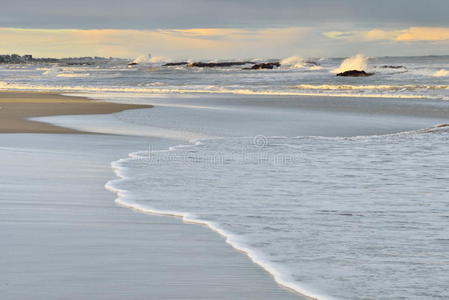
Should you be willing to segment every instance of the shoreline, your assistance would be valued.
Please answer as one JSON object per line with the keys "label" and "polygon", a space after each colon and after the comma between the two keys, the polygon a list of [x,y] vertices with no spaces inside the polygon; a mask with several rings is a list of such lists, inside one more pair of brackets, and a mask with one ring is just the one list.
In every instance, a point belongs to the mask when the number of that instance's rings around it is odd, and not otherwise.
{"label": "shoreline", "polygon": [[151,108],[151,105],[120,104],[109,102],[97,102],[86,97],[72,96],[67,96],[56,93],[46,92],[30,92],[0,91],[0,133],[64,133],[68,134],[81,133],[95,134],[89,132],[66,128],[27,119],[37,117],[68,115],[79,115],[110,114],[131,109]]}
{"label": "shoreline", "polygon": [[[64,267],[66,263],[54,263],[52,260],[74,260],[79,262],[81,266],[86,264],[79,259],[92,260],[93,265],[103,260],[95,252],[85,251],[84,247],[92,247],[93,239],[102,241],[103,245],[100,249],[107,249],[107,245],[112,242],[107,237],[113,235],[112,230],[124,230],[118,225],[109,230],[91,228],[91,232],[84,234],[85,226],[80,229],[75,224],[85,219],[86,212],[81,213],[80,207],[92,205],[94,210],[88,213],[94,216],[89,222],[101,222],[103,211],[116,211],[109,222],[113,222],[115,214],[121,216],[118,220],[126,221],[132,232],[140,232],[138,240],[128,237],[116,237],[118,242],[124,240],[131,244],[119,248],[125,254],[128,246],[137,245],[142,249],[143,254],[137,256],[148,269],[144,270],[140,267],[134,267],[127,256],[118,256],[112,265],[129,273],[135,270],[141,274],[146,274],[141,281],[150,281],[140,286],[122,286],[128,296],[136,295],[151,297],[155,292],[146,289],[145,285],[151,284],[157,274],[153,267],[157,269],[171,268],[178,269],[185,264],[185,259],[191,260],[189,269],[196,268],[195,276],[179,274],[180,269],[172,273],[173,279],[180,282],[190,280],[199,297],[204,294],[217,299],[247,299],[251,294],[259,299],[281,299],[290,300],[302,298],[296,291],[278,283],[266,269],[247,255],[239,255],[239,250],[205,224],[201,226],[185,226],[187,222],[146,213],[136,215],[132,209],[123,209],[123,205],[113,201],[115,195],[108,192],[100,182],[110,179],[105,175],[110,167],[106,162],[111,158],[103,157],[101,161],[96,162],[96,168],[103,170],[94,176],[95,183],[86,184],[85,188],[93,194],[85,191],[64,196],[60,191],[52,191],[52,181],[68,181],[71,177],[85,181],[84,177],[92,176],[94,169],[86,173],[85,170],[70,170],[76,174],[59,175],[63,168],[56,165],[45,166],[49,161],[60,160],[60,155],[67,157],[60,161],[61,166],[71,161],[72,154],[82,150],[75,150],[83,147],[84,141],[91,141],[90,135],[97,135],[95,145],[86,157],[96,157],[102,153],[94,149],[101,149],[104,140],[109,140],[109,146],[127,148],[119,146],[122,139],[143,140],[148,137],[139,137],[106,135],[92,132],[73,129],[26,119],[27,118],[47,116],[109,114],[131,109],[150,108],[154,106],[150,105],[121,104],[106,102],[97,102],[84,97],[66,96],[52,93],[0,92],[0,134],[3,146],[12,145],[1,151],[12,157],[22,157],[20,162],[11,162],[14,172],[25,178],[35,176],[28,172],[28,165],[36,162],[39,167],[43,162],[43,175],[49,182],[39,184],[43,189],[32,193],[26,192],[29,188],[12,193],[14,188],[5,186],[3,191],[7,196],[0,202],[10,213],[4,221],[7,233],[6,254],[14,253],[4,266],[14,275],[4,274],[2,282],[9,282],[5,290],[5,297],[28,296],[21,291],[12,289],[15,285],[23,286],[24,282],[34,285],[35,280],[24,273],[30,271],[42,273],[42,278],[47,278],[49,282],[63,280],[53,278],[57,273],[49,272],[48,265],[50,269]],[[108,278],[118,282],[116,287],[108,287],[107,290],[119,289],[123,282],[100,268],[93,276],[89,270],[88,275],[96,277],[99,285],[109,285]],[[155,295],[165,294],[171,297],[187,293],[178,287],[173,290],[166,290],[171,284],[167,282],[165,288],[163,282]],[[170,255],[173,251],[167,247],[179,247],[187,245],[192,249],[183,252],[183,258]],[[79,267],[72,266],[60,275],[67,277],[79,276]],[[63,295],[65,287],[85,281],[75,281],[70,283],[62,281],[59,288],[51,293]],[[35,204],[39,208],[37,212],[19,209],[23,201]],[[46,285],[36,290],[36,299],[44,299]],[[61,248],[71,254],[57,253],[53,248],[61,243],[68,246]],[[70,191],[81,184],[73,182],[62,184]],[[60,141],[71,142],[78,141],[79,146],[67,148],[64,142],[59,146]],[[51,149],[53,154],[44,154],[34,153],[35,147],[45,149],[44,153]],[[60,215],[59,208],[70,211],[67,221]],[[166,235],[186,235],[186,238],[167,239]],[[156,225],[156,229],[147,226],[140,228],[143,221]],[[75,241],[83,249],[72,249],[71,239]],[[83,292],[76,289],[72,297],[83,297]],[[199,260],[196,249],[204,249],[203,258]],[[53,258],[47,262],[45,257],[47,252],[53,252]],[[214,291],[232,287],[236,292]],[[96,199],[92,204],[82,203],[91,197]],[[148,241],[142,242],[145,234],[153,235]],[[111,160],[124,156],[136,145]],[[152,251],[155,244],[162,247],[161,251]],[[36,156],[41,162],[27,159],[31,155]],[[109,299],[116,299],[114,295],[105,292]],[[47,242],[34,244],[36,238]],[[22,150],[16,153],[10,152],[17,147]],[[74,152],[68,156],[64,153],[69,149]],[[10,165],[4,165],[4,171],[10,170]],[[33,238],[21,239],[31,233]],[[25,255],[25,263],[21,262],[21,255]],[[37,254],[28,254],[28,251],[37,251]],[[85,285],[89,291],[91,287],[86,281]],[[95,206],[104,208],[96,212]],[[218,288],[217,278],[223,287]],[[156,258],[162,255],[164,258],[160,261]],[[40,204],[42,199],[51,200]],[[89,258],[82,258],[85,252]],[[35,219],[45,220],[45,224]],[[217,254],[222,258],[216,261]],[[27,151],[25,157],[21,151]],[[100,234],[106,230],[106,236]],[[53,299],[47,295],[45,299]],[[103,299],[99,295],[95,299]],[[60,225],[50,225],[55,222]],[[24,247],[18,245],[29,245]]]}
{"label": "shoreline", "polygon": [[[142,149],[150,142],[163,150],[174,143],[155,138],[108,135],[68,134],[0,134],[0,150],[1,176],[6,179],[1,183],[2,195],[0,199],[0,222],[5,236],[0,242],[0,255],[5,258],[0,264],[3,271],[0,275],[0,292],[5,300],[32,298],[38,300],[63,299],[91,299],[104,300],[139,299],[178,299],[188,295],[189,299],[243,300],[250,299],[267,300],[271,299],[292,300],[303,298],[278,286],[270,275],[224,242],[223,238],[204,226],[188,226],[179,219],[138,213],[130,209],[125,209],[114,202],[115,195],[104,188],[104,183],[112,178],[109,163],[136,149]],[[17,184],[17,178],[28,184]]]}

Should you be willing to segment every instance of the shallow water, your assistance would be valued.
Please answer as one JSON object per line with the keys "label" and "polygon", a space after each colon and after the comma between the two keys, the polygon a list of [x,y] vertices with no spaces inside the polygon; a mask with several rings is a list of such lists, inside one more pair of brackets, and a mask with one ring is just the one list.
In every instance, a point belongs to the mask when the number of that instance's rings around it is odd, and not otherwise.
{"label": "shallow water", "polygon": [[205,222],[225,235],[235,247],[248,251],[250,256],[274,274],[277,280],[305,294],[325,299],[445,299],[449,297],[447,286],[449,270],[448,191],[449,169],[447,155],[448,131],[439,131],[359,138],[317,138],[309,137],[287,138],[232,138],[205,140],[194,146],[174,148],[170,151],[136,153],[133,158],[121,160],[114,164],[123,180],[110,182],[109,186],[117,190],[126,190],[120,200],[121,204],[148,211],[179,214],[191,221]]}

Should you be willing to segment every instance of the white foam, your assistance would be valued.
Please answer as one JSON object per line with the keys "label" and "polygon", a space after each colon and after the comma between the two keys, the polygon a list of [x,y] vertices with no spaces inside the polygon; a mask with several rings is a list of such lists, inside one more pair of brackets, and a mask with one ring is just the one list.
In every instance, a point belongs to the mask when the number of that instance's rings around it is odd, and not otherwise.
{"label": "white foam", "polygon": [[442,69],[436,72],[431,76],[435,77],[445,77],[449,76],[449,70]]}
{"label": "white foam", "polygon": [[364,93],[326,93],[326,94],[314,92],[279,91],[271,90],[232,89],[216,87],[207,89],[172,88],[158,88],[114,87],[100,87],[78,86],[57,86],[41,85],[19,84],[0,82],[0,90],[25,90],[48,91],[71,92],[117,92],[140,93],[169,94],[221,94],[244,95],[261,95],[276,96],[317,96],[340,97],[371,98],[401,98],[408,99],[419,98],[423,99],[428,98],[439,98],[432,95],[425,95],[393,94],[384,94],[374,93],[370,94]]}
{"label": "white foam", "polygon": [[345,84],[341,85],[334,84],[314,85],[308,84],[296,85],[295,88],[307,90],[387,90],[392,91],[411,90],[449,90],[449,85],[349,85]]}
{"label": "white foam", "polygon": [[143,55],[138,57],[132,63],[144,65],[149,64],[161,64],[170,60],[165,57],[161,56],[153,56],[149,55],[147,56]]}
{"label": "white foam", "polygon": [[48,69],[44,72],[43,71],[42,75],[49,76],[55,76],[59,74],[59,73],[63,71],[62,70],[60,67],[54,66]]}
{"label": "white foam", "polygon": [[314,71],[322,70],[323,68],[323,67],[316,65],[317,66],[313,66],[309,67],[309,70]]}
{"label": "white foam", "polygon": [[60,73],[62,74],[57,74],[57,77],[72,78],[83,78],[88,77],[91,75],[88,73]]}
{"label": "white foam", "polygon": [[298,56],[292,56],[281,60],[280,63],[282,66],[286,66],[290,68],[297,69],[304,68],[306,65],[304,59]]}
{"label": "white foam", "polygon": [[365,71],[368,67],[367,60],[368,62],[368,57],[362,54],[358,54],[356,55],[351,57],[344,60],[338,68],[332,70],[331,72],[334,73],[341,73],[343,72],[352,70]]}

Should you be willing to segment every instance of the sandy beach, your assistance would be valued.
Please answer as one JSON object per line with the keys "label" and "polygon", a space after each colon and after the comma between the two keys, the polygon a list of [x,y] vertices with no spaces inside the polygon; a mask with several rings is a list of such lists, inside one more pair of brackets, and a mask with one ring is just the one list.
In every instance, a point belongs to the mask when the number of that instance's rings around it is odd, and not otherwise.
{"label": "sandy beach", "polygon": [[10,92],[0,91],[0,133],[79,133],[79,131],[73,129],[63,128],[44,123],[27,120],[27,118],[33,117],[61,115],[106,114],[118,112],[129,109],[148,108],[151,106],[145,105],[133,105],[102,102],[97,102],[81,97],[64,96],[56,93],[34,92]]}

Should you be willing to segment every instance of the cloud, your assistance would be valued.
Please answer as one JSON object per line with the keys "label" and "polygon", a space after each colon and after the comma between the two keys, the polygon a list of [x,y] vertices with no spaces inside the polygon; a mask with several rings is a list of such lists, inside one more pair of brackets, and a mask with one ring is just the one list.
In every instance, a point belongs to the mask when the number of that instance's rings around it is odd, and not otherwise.
{"label": "cloud", "polygon": [[182,29],[152,30],[98,29],[34,29],[0,28],[0,40],[2,40],[2,52],[32,53],[37,56],[51,56],[55,57],[68,56],[104,56],[125,57],[129,58],[150,52],[156,55],[162,55],[174,58],[209,58],[271,56],[282,55],[286,50],[295,47],[308,33],[311,29],[300,27],[288,27],[284,28],[245,29],[233,28],[204,28]]}
{"label": "cloud", "polygon": [[0,53],[32,54],[38,57],[96,56],[132,58],[148,53],[178,60],[191,59],[210,59],[283,58],[295,55],[303,57],[350,56],[356,53],[364,53],[371,56],[382,55],[402,55],[447,54],[447,47],[440,46],[449,44],[449,27],[410,27],[406,29],[387,29],[353,30],[329,31],[329,27],[321,25],[314,27],[245,28],[205,28],[144,30],[134,29],[42,29],[0,28]]}
{"label": "cloud", "polygon": [[411,27],[400,34],[394,39],[397,41],[449,41],[449,28],[439,27]]}
{"label": "cloud", "polygon": [[278,1],[266,0],[144,0],[78,0],[74,1],[48,0],[20,0],[8,1],[4,0],[0,12],[0,23],[2,27],[51,28],[73,28],[82,29],[103,28],[126,29],[158,29],[216,27],[256,28],[290,26],[316,26],[349,23],[359,28],[371,24],[381,24],[387,28],[394,26],[405,28],[415,25],[424,26],[447,26],[448,0],[371,0],[282,0]]}
{"label": "cloud", "polygon": [[449,28],[445,27],[410,27],[406,29],[394,30],[373,29],[366,31],[345,31],[341,32],[335,31],[322,33],[327,37],[331,39],[336,39],[352,41],[384,41],[407,42],[436,42],[449,41]]}

